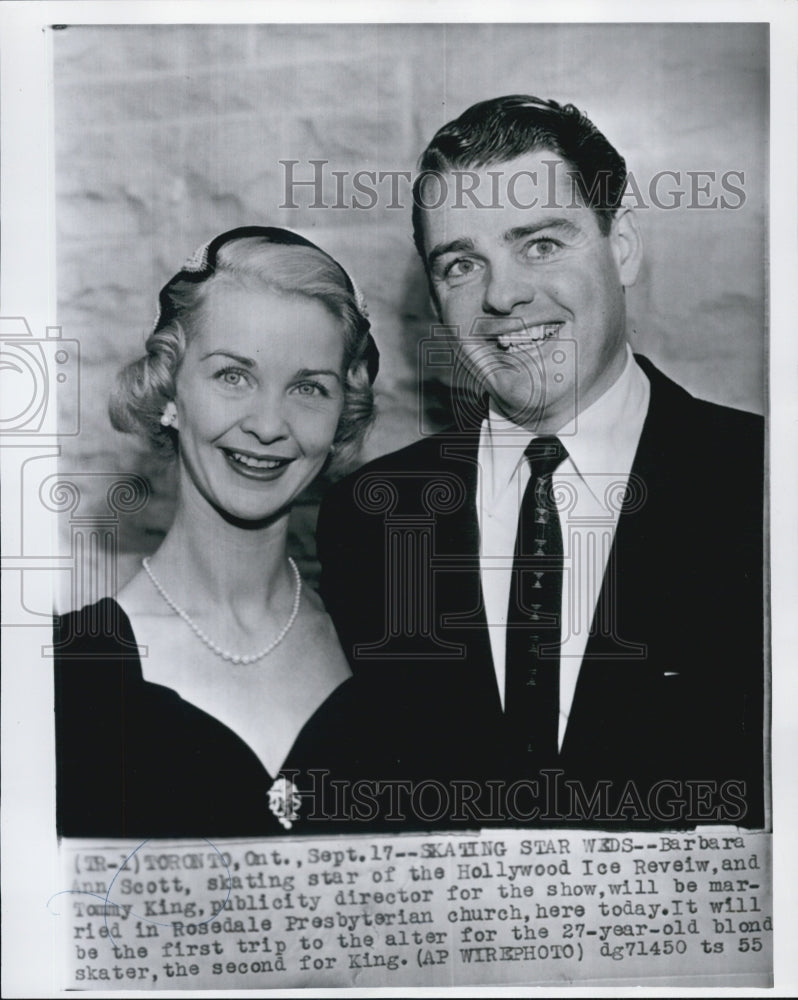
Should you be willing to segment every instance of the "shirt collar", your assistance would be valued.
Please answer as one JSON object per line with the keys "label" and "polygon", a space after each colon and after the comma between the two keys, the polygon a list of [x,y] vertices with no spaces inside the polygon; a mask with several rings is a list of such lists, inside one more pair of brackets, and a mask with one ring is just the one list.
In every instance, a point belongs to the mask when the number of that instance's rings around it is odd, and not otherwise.
{"label": "shirt collar", "polygon": [[[647,412],[650,394],[650,382],[635,360],[630,347],[627,343],[627,359],[622,373],[603,395],[583,411],[558,434],[568,451],[570,461],[578,475],[629,473]],[[480,439],[480,464],[483,474],[487,497],[498,495],[510,484],[523,457],[527,444],[537,436],[513,423],[495,410],[491,404],[488,415],[483,421]]]}

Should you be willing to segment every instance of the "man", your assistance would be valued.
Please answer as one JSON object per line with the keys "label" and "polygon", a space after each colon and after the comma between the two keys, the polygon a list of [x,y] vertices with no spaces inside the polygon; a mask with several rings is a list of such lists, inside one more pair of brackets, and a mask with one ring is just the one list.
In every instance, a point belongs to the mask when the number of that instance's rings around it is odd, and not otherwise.
{"label": "man", "polygon": [[318,521],[323,594],[355,671],[391,704],[412,740],[398,755],[409,777],[447,781],[450,812],[439,821],[574,823],[669,826],[724,822],[763,825],[763,758],[762,421],[758,417],[695,399],[628,347],[624,291],[636,278],[643,251],[634,213],[621,202],[626,180],[625,160],[575,107],[519,96],[482,102],[439,130],[422,156],[414,193],[414,230],[433,300],[447,334],[423,346],[432,364],[448,364],[447,349],[456,357],[455,427],[372,463],[331,490]]}

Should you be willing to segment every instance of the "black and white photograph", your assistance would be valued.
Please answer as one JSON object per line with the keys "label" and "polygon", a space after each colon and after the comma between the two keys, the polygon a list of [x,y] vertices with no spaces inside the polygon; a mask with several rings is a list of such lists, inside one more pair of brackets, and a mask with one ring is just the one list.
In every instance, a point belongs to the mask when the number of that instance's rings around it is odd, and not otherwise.
{"label": "black and white photograph", "polygon": [[796,976],[789,941],[794,795],[792,692],[795,511],[794,186],[795,146],[795,14],[766,5],[697,5],[695,16],[638,19],[626,5],[550,10],[504,6],[489,23],[484,11],[351,10],[349,19],[268,4],[52,4],[8,4],[3,33],[2,369],[4,736],[4,927],[36,926],[3,967],[7,995],[115,991],[528,987],[786,989]]}

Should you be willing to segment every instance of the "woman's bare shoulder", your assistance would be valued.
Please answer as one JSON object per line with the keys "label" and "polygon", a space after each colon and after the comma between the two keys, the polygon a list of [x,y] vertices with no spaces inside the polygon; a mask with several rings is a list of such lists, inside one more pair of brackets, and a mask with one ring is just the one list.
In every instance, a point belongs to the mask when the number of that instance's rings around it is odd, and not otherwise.
{"label": "woman's bare shoulder", "polygon": [[326,608],[319,594],[308,584],[304,582],[302,592],[302,599],[307,602],[307,605],[310,610],[316,613],[326,614]]}
{"label": "woman's bare shoulder", "polygon": [[304,607],[304,618],[303,622],[304,628],[318,637],[328,641],[335,635],[335,629],[322,599],[318,593],[307,585],[303,587],[302,596]]}

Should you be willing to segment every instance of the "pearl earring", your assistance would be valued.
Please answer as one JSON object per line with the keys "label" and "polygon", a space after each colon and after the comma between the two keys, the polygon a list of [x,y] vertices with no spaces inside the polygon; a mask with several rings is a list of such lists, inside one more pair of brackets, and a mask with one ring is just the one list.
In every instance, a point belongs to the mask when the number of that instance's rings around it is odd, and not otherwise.
{"label": "pearl earring", "polygon": [[161,425],[165,427],[174,426],[177,419],[177,412],[175,404],[173,401],[169,401],[166,406],[160,420]]}

